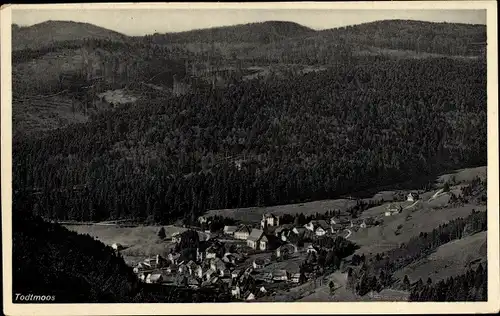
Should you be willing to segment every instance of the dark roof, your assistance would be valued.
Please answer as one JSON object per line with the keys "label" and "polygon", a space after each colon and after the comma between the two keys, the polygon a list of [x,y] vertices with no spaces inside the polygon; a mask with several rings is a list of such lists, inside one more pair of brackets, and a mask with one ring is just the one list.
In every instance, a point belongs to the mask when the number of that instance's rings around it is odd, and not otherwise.
{"label": "dark roof", "polygon": [[263,265],[265,263],[264,259],[260,258],[256,258],[254,261],[255,263],[259,265]]}
{"label": "dark roof", "polygon": [[324,220],[314,220],[310,222],[315,226],[318,226],[323,228],[324,229],[328,228],[330,225]]}
{"label": "dark roof", "polygon": [[263,235],[263,231],[259,229],[253,229],[250,234],[248,238],[246,239],[249,240],[254,241],[258,241],[262,236]]}
{"label": "dark roof", "polygon": [[237,226],[225,226],[224,229],[225,232],[234,232],[238,229]]}
{"label": "dark roof", "polygon": [[266,235],[261,239],[266,239],[265,241],[272,247],[276,247],[280,245],[281,244],[281,240],[277,237],[273,235]]}
{"label": "dark roof", "polygon": [[251,229],[251,228],[246,225],[242,225],[235,231],[238,232],[248,232],[250,235]]}

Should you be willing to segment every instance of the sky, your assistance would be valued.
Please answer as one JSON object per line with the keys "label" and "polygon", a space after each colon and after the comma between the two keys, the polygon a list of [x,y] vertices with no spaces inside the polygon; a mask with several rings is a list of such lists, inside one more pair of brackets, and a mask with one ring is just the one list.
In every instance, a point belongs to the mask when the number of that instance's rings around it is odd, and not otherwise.
{"label": "sky", "polygon": [[438,22],[448,22],[474,24],[486,24],[486,10],[424,10],[420,9],[415,10],[343,9],[212,9],[117,9],[109,10],[101,9],[97,10],[93,9],[42,9],[12,9],[12,22],[21,26],[28,26],[49,20],[68,20],[89,23],[132,36],[157,33],[177,32],[195,29],[267,21],[271,20],[292,21],[317,30],[388,19],[405,19]]}

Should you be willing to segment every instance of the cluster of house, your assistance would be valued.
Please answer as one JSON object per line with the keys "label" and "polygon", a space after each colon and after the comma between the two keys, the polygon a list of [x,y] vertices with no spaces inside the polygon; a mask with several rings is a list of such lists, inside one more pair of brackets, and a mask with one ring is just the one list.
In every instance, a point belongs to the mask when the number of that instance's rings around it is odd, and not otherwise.
{"label": "cluster of house", "polygon": [[337,234],[348,228],[358,227],[361,228],[366,228],[368,225],[365,219],[354,220],[333,218],[329,221],[325,220],[313,220],[302,226],[298,226],[291,224],[286,224],[280,225],[279,216],[268,213],[262,216],[261,224],[260,228],[253,228],[247,225],[233,226],[224,226],[224,234],[232,236],[236,239],[245,240],[248,246],[253,249],[265,251],[266,250],[274,250],[284,242],[288,241],[291,234],[302,235],[308,231],[319,237],[330,234]]}
{"label": "cluster of house", "polygon": [[[386,216],[392,216],[398,214],[402,212],[404,208],[402,204],[394,204],[392,203],[387,206],[387,209],[384,214]],[[406,201],[409,202],[415,202],[419,200],[419,196],[417,193],[411,192],[407,195]]]}

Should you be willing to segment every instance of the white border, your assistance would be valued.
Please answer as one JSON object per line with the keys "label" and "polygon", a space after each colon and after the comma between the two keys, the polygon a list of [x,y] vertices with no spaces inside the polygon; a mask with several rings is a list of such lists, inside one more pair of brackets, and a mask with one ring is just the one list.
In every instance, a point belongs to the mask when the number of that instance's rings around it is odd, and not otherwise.
{"label": "white border", "polygon": [[[5,315],[146,315],[163,314],[167,315],[206,314],[222,315],[235,314],[249,315],[264,314],[365,314],[378,313],[383,314],[408,313],[494,313],[499,311],[499,243],[498,122],[498,105],[497,66],[498,62],[496,1],[398,1],[394,2],[376,2],[316,3],[312,2],[304,3],[169,3],[125,4],[121,3],[105,4],[74,4],[4,5],[0,10],[1,52],[1,109],[2,225],[3,271],[3,285],[4,311]],[[11,11],[26,9],[46,10],[61,9],[73,10],[84,9],[110,10],[123,9],[148,9],[150,8],[173,9],[318,9],[419,9],[486,9],[488,41],[487,55],[488,105],[488,191],[488,302],[452,303],[367,302],[303,303],[232,303],[162,304],[39,304],[20,305],[11,303],[12,293],[11,259],[12,253],[11,226],[11,179],[12,125],[11,100]]]}

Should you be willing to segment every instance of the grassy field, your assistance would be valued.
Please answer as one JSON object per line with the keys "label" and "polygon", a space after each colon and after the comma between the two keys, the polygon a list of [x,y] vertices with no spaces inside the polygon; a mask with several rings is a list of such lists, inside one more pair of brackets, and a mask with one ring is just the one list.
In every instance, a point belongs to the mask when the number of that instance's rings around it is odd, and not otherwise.
{"label": "grassy field", "polygon": [[[66,228],[81,234],[88,234],[107,245],[111,245],[114,243],[118,243],[125,247],[121,252],[127,262],[133,262],[147,256],[152,256],[158,254],[164,256],[168,255],[170,248],[173,247],[173,242],[159,240],[158,233],[160,226],[148,226],[126,227],[122,227],[111,225],[67,225]],[[167,239],[177,232],[184,232],[186,228],[171,226],[164,226]]]}
{"label": "grassy field", "polygon": [[450,242],[441,246],[434,252],[426,258],[403,268],[395,273],[395,277],[402,279],[406,274],[412,283],[421,279],[425,282],[429,276],[433,282],[435,282],[448,277],[464,273],[472,262],[475,268],[480,262],[484,262],[487,258],[486,240],[487,236],[487,232],[481,232],[474,235]]}
{"label": "grassy field", "polygon": [[398,247],[400,243],[408,241],[412,237],[417,235],[421,232],[427,232],[432,230],[442,224],[446,223],[455,218],[468,216],[474,208],[479,211],[485,211],[485,207],[480,207],[476,205],[465,205],[461,207],[452,208],[434,209],[422,202],[418,207],[406,210],[399,214],[383,218],[384,221],[382,225],[361,229],[353,233],[349,239],[360,246],[356,253],[375,253],[388,250],[395,247]]}
{"label": "grassy field", "polygon": [[326,200],[303,203],[295,204],[283,205],[268,207],[255,207],[231,209],[211,210],[206,213],[207,216],[212,216],[216,215],[223,216],[246,222],[259,222],[264,214],[269,212],[278,215],[288,214],[293,215],[302,213],[305,215],[315,214],[316,212],[321,214],[334,209],[346,210],[350,207],[355,205],[356,201],[345,199],[339,199],[335,200]]}

